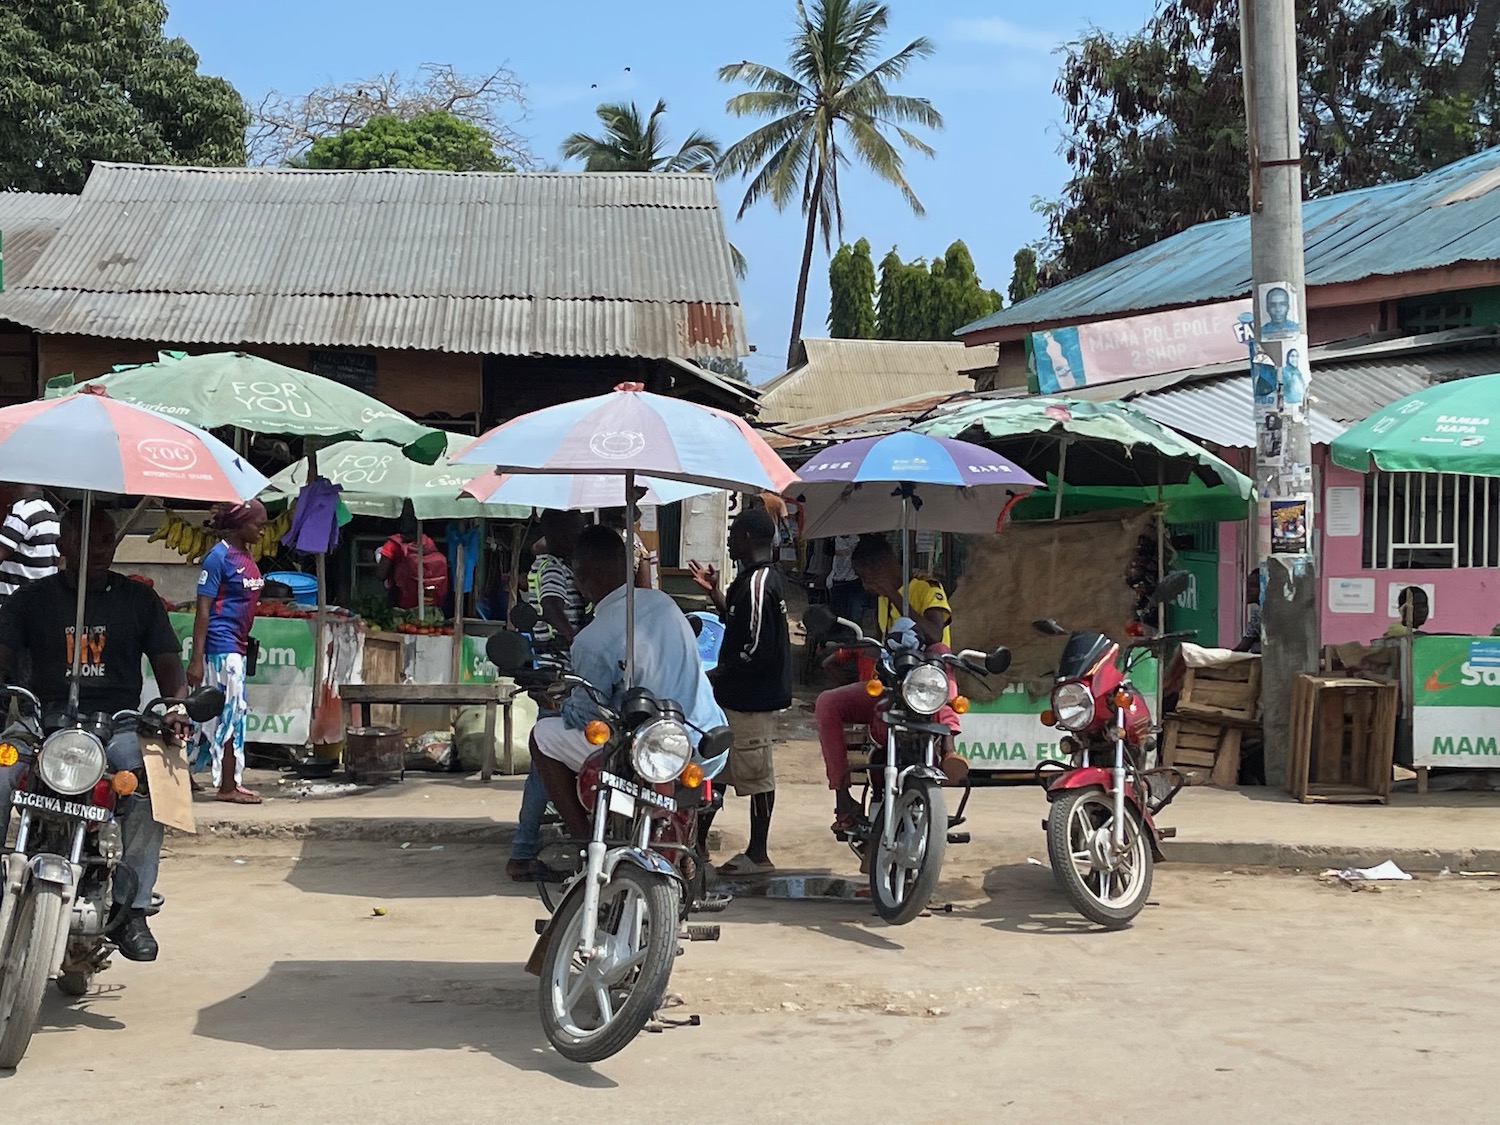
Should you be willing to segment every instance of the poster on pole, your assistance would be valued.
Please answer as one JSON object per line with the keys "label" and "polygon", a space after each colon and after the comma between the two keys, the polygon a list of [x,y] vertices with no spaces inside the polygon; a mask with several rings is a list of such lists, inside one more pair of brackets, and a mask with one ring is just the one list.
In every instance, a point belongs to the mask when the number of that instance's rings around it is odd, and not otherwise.
{"label": "poster on pole", "polygon": [[1261,324],[1258,338],[1261,342],[1294,338],[1301,333],[1299,306],[1295,287],[1286,281],[1274,281],[1258,286],[1259,308],[1266,319]]}
{"label": "poster on pole", "polygon": [[1308,534],[1311,512],[1310,497],[1305,495],[1293,498],[1270,500],[1271,530],[1271,553],[1278,555],[1293,555],[1306,554],[1308,550]]}

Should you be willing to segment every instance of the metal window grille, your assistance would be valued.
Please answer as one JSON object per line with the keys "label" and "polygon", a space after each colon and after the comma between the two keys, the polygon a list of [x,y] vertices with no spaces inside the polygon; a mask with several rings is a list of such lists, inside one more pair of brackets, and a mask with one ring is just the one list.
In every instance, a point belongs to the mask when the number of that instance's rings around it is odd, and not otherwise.
{"label": "metal window grille", "polygon": [[1367,569],[1451,569],[1500,566],[1500,479],[1443,473],[1373,473],[1365,479],[1364,564]]}

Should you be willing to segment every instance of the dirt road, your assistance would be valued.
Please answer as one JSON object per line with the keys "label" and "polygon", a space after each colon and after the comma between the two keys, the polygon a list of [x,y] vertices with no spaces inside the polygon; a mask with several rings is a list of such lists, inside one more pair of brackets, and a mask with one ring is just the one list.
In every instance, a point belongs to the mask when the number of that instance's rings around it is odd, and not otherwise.
{"label": "dirt road", "polygon": [[497,857],[482,848],[449,846],[440,851],[310,842],[184,851],[166,860],[161,884],[170,902],[157,924],[165,959],[149,967],[116,962],[95,994],[70,1006],[53,996],[27,1060],[0,1081],[0,1099],[34,1125],[100,1117],[116,1121],[383,1123],[720,1121],[725,1122],[1037,1122],[1054,1118],[1233,1123],[1488,1121],[1500,1089],[1492,1046],[1500,1039],[1500,880],[1450,878],[1357,893],[1301,876],[1162,869],[1151,906],[1131,932],[1098,933],[1068,912],[1047,871],[1022,862],[952,884],[955,909],[891,930],[855,903],[739,901],[723,916],[723,941],[689,945],[672,982],[703,1026],[643,1036],[622,1055],[591,1069],[570,1065],[545,1048],[536,1017],[535,980],[522,972],[539,908],[530,896],[497,879]]}

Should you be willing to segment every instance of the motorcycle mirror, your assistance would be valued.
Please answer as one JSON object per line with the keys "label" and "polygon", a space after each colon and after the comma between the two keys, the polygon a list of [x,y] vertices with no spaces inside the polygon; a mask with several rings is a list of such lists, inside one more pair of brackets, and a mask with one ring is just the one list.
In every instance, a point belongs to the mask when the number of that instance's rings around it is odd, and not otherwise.
{"label": "motorcycle mirror", "polygon": [[1033,621],[1034,628],[1040,633],[1053,636],[1066,635],[1066,631],[1054,618],[1046,618]]}
{"label": "motorcycle mirror", "polygon": [[1151,604],[1158,605],[1174,600],[1188,590],[1192,582],[1192,575],[1186,571],[1175,571],[1166,575],[1157,586],[1150,600]]}
{"label": "motorcycle mirror", "polygon": [[533,653],[530,643],[518,633],[501,631],[490,636],[486,643],[486,656],[503,674],[512,674],[531,665]]}
{"label": "motorcycle mirror", "polygon": [[225,694],[221,689],[214,687],[198,687],[185,699],[185,709],[189,718],[195,722],[202,723],[216,718],[223,712],[225,701]]}
{"label": "motorcycle mirror", "polygon": [[530,604],[523,601],[517,603],[512,609],[509,615],[509,621],[516,630],[523,632],[529,632],[535,627],[539,620],[539,616]]}
{"label": "motorcycle mirror", "polygon": [[1012,656],[1008,648],[1004,646],[999,646],[987,655],[984,662],[987,672],[991,674],[1000,674],[1006,671],[1011,664]]}
{"label": "motorcycle mirror", "polygon": [[734,738],[733,733],[728,726],[718,726],[705,733],[699,744],[698,751],[701,758],[707,759],[716,757],[728,751],[733,746]]}

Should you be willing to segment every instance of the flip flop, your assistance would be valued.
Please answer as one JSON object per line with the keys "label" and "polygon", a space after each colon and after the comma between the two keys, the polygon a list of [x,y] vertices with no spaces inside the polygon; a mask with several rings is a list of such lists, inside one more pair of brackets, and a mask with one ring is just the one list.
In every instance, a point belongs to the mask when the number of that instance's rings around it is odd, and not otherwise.
{"label": "flip flop", "polygon": [[740,877],[769,875],[774,873],[776,869],[773,863],[758,863],[750,858],[743,852],[716,868],[718,874],[725,877]]}
{"label": "flip flop", "polygon": [[215,800],[227,803],[246,805],[257,805],[263,803],[263,799],[257,794],[243,788],[239,788],[233,791],[215,793]]}

